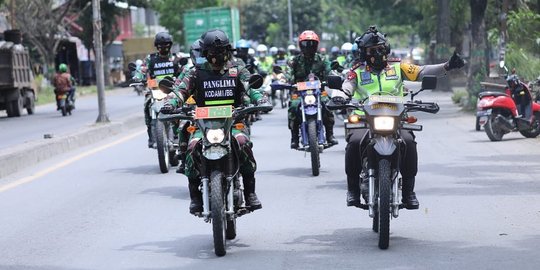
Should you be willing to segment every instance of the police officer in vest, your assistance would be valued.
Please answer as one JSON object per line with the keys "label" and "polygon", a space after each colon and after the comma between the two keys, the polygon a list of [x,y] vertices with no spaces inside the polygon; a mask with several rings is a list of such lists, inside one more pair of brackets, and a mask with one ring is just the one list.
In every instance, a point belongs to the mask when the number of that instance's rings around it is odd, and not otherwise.
{"label": "police officer in vest", "polygon": [[[160,80],[167,76],[175,77],[179,75],[180,71],[180,68],[177,62],[178,59],[171,52],[171,48],[173,43],[171,35],[165,32],[161,32],[156,34],[154,41],[154,45],[158,52],[147,55],[140,69],[136,70],[134,76],[134,80],[144,80],[148,78],[153,79]],[[153,136],[151,129],[151,122],[150,107],[151,103],[150,94],[147,93],[144,107],[145,121],[147,128],[148,138],[148,148],[155,148],[155,139]]]}
{"label": "police officer in vest", "polygon": [[[206,58],[207,62],[190,70],[177,88],[180,94],[180,99],[174,99],[168,100],[161,110],[162,113],[172,113],[193,94],[198,107],[225,105],[242,106],[246,98],[258,105],[269,105],[268,100],[259,92],[249,88],[250,72],[243,66],[232,60],[232,48],[227,35],[223,31],[215,29],[205,32],[201,37],[201,56]],[[256,163],[252,150],[252,144],[246,131],[233,128],[232,132],[241,148],[240,160],[241,164],[239,169],[243,179],[246,202],[251,211],[263,208],[255,192],[255,179]],[[202,148],[200,141],[203,135],[201,131],[197,130],[190,136],[186,158],[185,174],[188,178],[191,201],[189,209],[191,214],[195,214],[202,211],[202,194],[198,188],[201,182],[198,171],[199,162]]]}
{"label": "police officer in vest", "polygon": [[[347,99],[353,98],[361,101],[381,89],[393,89],[398,88],[399,94],[403,94],[402,80],[419,81],[426,75],[445,75],[447,71],[463,67],[464,62],[456,52],[447,63],[421,66],[401,62],[400,59],[389,59],[390,47],[385,34],[378,31],[377,27],[373,26],[355,41],[358,45],[361,61],[365,64],[349,72],[342,86],[343,91],[333,91],[332,101],[336,103],[342,103]],[[345,166],[348,187],[347,198],[347,206],[360,206],[360,190],[365,196],[368,191],[367,183],[360,184],[361,167],[357,164],[362,159],[361,154],[365,148],[367,129],[356,129],[352,134],[347,145]],[[412,131],[402,131],[401,136],[406,144],[406,151],[400,170],[403,180],[402,192],[403,196],[402,202],[407,209],[419,209],[419,204],[414,191],[418,160],[415,137]]]}

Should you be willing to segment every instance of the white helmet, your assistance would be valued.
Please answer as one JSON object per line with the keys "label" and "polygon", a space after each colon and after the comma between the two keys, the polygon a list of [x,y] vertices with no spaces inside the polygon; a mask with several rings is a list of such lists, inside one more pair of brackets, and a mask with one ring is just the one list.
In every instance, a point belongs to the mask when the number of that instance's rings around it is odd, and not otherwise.
{"label": "white helmet", "polygon": [[252,56],[256,55],[255,54],[255,50],[253,48],[249,48],[248,50],[248,54]]}
{"label": "white helmet", "polygon": [[256,48],[256,51],[259,52],[266,52],[268,51],[267,46],[263,44],[259,44]]}
{"label": "white helmet", "polygon": [[278,50],[278,48],[276,47],[271,47],[269,50],[270,55],[271,55],[273,56],[277,54]]}
{"label": "white helmet", "polygon": [[140,67],[143,63],[144,62],[140,59],[138,59],[135,61],[135,65],[138,67]]}
{"label": "white helmet", "polygon": [[353,47],[352,43],[348,42],[344,43],[341,47],[341,51],[343,52],[346,52],[347,53],[352,51],[352,47]]}
{"label": "white helmet", "polygon": [[294,45],[289,45],[287,48],[288,52],[292,51],[290,50],[295,50],[296,48],[296,46]]}

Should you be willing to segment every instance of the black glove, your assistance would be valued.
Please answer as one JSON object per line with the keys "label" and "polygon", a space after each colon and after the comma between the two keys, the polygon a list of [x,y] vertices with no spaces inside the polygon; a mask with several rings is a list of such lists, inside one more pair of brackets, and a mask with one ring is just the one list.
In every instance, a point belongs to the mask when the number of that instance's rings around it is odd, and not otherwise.
{"label": "black glove", "polygon": [[174,110],[174,107],[173,106],[169,104],[166,104],[162,106],[160,110],[160,113],[167,114],[172,114]]}
{"label": "black glove", "polygon": [[333,99],[331,99],[334,104],[341,105],[346,104],[346,99],[342,97],[338,96],[334,97],[331,98]]}
{"label": "black glove", "polygon": [[444,66],[447,71],[455,69],[458,69],[463,67],[465,63],[464,62],[464,61],[459,54],[455,51],[454,52],[454,53],[445,65],[446,66]]}

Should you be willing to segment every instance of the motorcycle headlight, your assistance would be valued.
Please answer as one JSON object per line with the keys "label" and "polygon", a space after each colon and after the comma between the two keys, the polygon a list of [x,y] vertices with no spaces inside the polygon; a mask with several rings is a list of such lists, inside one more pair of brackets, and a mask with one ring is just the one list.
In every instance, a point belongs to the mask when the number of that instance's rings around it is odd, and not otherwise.
{"label": "motorcycle headlight", "polygon": [[312,105],[316,103],[316,97],[312,95],[307,95],[306,97],[305,95],[304,102],[308,105]]}
{"label": "motorcycle headlight", "polygon": [[207,131],[206,137],[209,142],[213,144],[221,143],[224,140],[225,136],[224,131],[221,129],[211,129]]}
{"label": "motorcycle headlight", "polygon": [[394,117],[382,116],[376,116],[378,117],[374,117],[374,127],[373,125],[374,130],[383,131],[389,131],[393,130],[395,123],[395,119]]}

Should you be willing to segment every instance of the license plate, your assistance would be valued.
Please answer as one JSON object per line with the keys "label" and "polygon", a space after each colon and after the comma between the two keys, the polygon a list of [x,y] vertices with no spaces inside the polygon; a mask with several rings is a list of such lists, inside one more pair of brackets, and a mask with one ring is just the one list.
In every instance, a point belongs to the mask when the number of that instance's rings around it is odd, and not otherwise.
{"label": "license plate", "polygon": [[319,80],[313,80],[315,81],[298,82],[297,85],[297,90],[300,91],[310,90],[315,89],[319,89],[321,88],[321,84]]}
{"label": "license plate", "polygon": [[197,107],[195,111],[195,118],[198,119],[202,119],[223,118],[227,118],[232,117],[232,106],[228,105],[229,106],[223,106],[201,107]]}
{"label": "license plate", "polygon": [[369,98],[369,102],[374,103],[404,103],[403,98],[404,97],[385,95],[371,95]]}
{"label": "license plate", "polygon": [[489,116],[482,116],[480,117],[479,118],[479,125],[481,126],[485,125],[486,121],[487,123],[488,117]]}
{"label": "license plate", "polygon": [[492,110],[491,109],[487,110],[477,111],[477,115],[478,117],[483,116],[487,116],[491,115]]}

